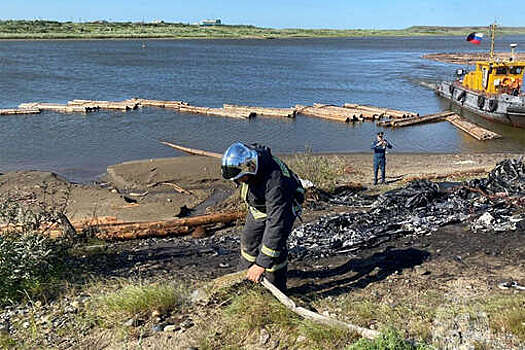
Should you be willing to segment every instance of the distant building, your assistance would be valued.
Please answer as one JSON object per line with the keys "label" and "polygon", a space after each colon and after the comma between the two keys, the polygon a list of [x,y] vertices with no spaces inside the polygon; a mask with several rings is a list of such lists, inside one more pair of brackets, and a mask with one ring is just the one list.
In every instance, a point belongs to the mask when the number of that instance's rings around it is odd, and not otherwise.
{"label": "distant building", "polygon": [[212,19],[205,19],[207,20],[202,20],[200,23],[201,26],[213,26],[220,25],[222,24],[220,19],[210,20]]}
{"label": "distant building", "polygon": [[155,24],[162,24],[165,22],[162,20],[156,19],[158,20],[153,20],[152,23]]}

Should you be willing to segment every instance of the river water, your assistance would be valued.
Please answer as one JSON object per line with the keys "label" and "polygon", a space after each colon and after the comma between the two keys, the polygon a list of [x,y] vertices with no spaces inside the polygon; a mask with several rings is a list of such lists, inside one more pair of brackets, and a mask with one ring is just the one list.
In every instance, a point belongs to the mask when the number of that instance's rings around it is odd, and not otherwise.
{"label": "river water", "polygon": [[[122,100],[133,97],[170,100],[182,100],[197,105],[216,107],[226,103],[281,107],[319,102],[330,104],[355,103],[389,107],[427,114],[447,109],[449,105],[420,83],[452,78],[456,65],[423,60],[421,56],[427,53],[487,50],[488,41],[478,48],[459,37],[426,37],[422,38],[358,38],[259,40],[160,40],[0,41],[0,108],[14,107],[23,102],[53,102],[64,103],[72,99]],[[304,150],[306,145],[316,152],[367,152],[378,128],[371,122],[349,125],[300,116],[294,120],[259,118],[249,121],[181,114],[168,110],[146,108],[125,113],[103,111],[84,115],[47,112],[31,116],[6,116],[0,118],[0,171],[23,169],[51,170],[77,181],[87,181],[103,173],[108,165],[129,160],[176,156],[181,154],[160,144],[161,139],[192,147],[221,152],[232,142],[238,140],[268,144],[275,152],[288,153]],[[525,131],[477,120],[491,129],[503,134],[504,139],[490,142],[478,142],[445,122],[385,131],[394,145],[394,152],[525,152]],[[512,41],[525,48],[525,36],[499,38],[496,50],[506,50]]]}

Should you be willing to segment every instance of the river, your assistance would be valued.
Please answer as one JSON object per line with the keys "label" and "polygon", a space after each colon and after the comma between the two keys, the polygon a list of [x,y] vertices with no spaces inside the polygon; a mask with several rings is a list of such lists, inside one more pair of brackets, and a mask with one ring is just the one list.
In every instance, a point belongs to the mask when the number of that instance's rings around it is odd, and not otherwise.
{"label": "river", "polygon": [[[428,53],[487,50],[488,40],[479,47],[469,44],[460,37],[366,38],[247,40],[140,40],[0,41],[1,108],[11,108],[21,103],[38,101],[64,103],[72,99],[122,100],[133,97],[170,100],[182,100],[197,105],[217,107],[225,103],[281,107],[319,102],[330,104],[359,103],[413,111],[424,114],[448,109],[448,104],[420,83],[453,78],[454,70],[460,66],[424,60],[421,55]],[[192,147],[221,152],[232,142],[238,140],[268,144],[275,152],[288,153],[304,150],[306,145],[316,152],[367,152],[378,128],[371,122],[349,125],[300,116],[294,120],[259,118],[249,121],[181,114],[168,110],[146,108],[125,113],[104,111],[84,115],[47,112],[37,115],[0,117],[0,171],[24,169],[52,170],[75,181],[88,181],[103,173],[108,165],[130,160],[177,156],[182,154],[159,144],[161,139]],[[395,147],[392,152],[525,152],[525,135],[523,130],[479,121],[491,129],[502,134],[504,139],[481,143],[444,122],[385,131]],[[512,41],[525,48],[525,36],[498,38],[496,50],[506,50]]]}

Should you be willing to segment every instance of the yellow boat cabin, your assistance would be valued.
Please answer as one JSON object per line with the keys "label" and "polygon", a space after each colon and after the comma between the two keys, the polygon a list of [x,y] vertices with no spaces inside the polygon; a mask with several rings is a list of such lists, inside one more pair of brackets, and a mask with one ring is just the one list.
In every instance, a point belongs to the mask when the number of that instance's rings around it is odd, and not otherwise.
{"label": "yellow boat cabin", "polygon": [[486,61],[477,61],[475,70],[467,73],[463,78],[462,85],[468,89],[487,94],[500,94],[519,95],[523,82],[523,76],[525,69],[525,61],[506,61],[502,62]]}

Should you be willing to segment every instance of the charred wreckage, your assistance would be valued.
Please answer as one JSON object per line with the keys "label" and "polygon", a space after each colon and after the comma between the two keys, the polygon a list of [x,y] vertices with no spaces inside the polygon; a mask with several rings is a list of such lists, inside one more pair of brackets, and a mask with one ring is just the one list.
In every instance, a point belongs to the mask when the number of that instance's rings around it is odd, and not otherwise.
{"label": "charred wreckage", "polygon": [[436,183],[425,180],[413,181],[404,187],[387,192],[375,198],[366,197],[352,191],[340,194],[328,199],[330,203],[353,207],[357,209],[346,213],[321,217],[318,221],[302,225],[294,230],[289,239],[290,254],[292,259],[319,258],[352,252],[356,250],[374,246],[397,237],[403,236],[431,234],[443,226],[451,224],[467,224],[472,232],[493,232],[513,230],[525,231],[525,164],[521,158],[514,160],[507,159],[501,162],[484,178],[455,183]]}

